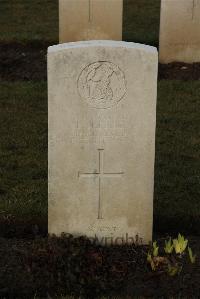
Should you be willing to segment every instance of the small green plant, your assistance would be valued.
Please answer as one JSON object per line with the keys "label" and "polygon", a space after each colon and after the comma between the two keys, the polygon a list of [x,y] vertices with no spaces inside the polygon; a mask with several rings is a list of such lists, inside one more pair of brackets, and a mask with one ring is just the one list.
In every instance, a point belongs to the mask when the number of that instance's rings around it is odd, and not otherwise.
{"label": "small green plant", "polygon": [[190,262],[193,264],[196,262],[196,255],[193,254],[192,250],[188,245],[188,250]]}
{"label": "small green plant", "polygon": [[147,257],[147,262],[151,263],[150,262],[152,261],[152,257],[150,252],[148,252]]}
{"label": "small green plant", "polygon": [[179,255],[183,254],[187,246],[188,242],[188,240],[183,237],[185,236],[182,236],[179,232],[178,237],[177,239],[173,239],[173,244],[176,254],[181,254]]}
{"label": "small green plant", "polygon": [[167,272],[170,276],[174,276],[179,273],[181,272],[182,268],[178,266],[178,264],[173,265],[173,267],[169,262]]}
{"label": "small green plant", "polygon": [[165,258],[158,255],[159,251],[159,246],[157,246],[157,241],[154,241],[152,245],[151,251],[148,252],[147,257],[147,262],[150,264],[152,271],[155,271],[162,267],[161,265],[165,262]]}
{"label": "small green plant", "polygon": [[172,253],[174,248],[171,237],[170,238],[167,242],[165,239],[165,245],[164,250],[166,254],[171,254]]}
{"label": "small green plant", "polygon": [[157,246],[157,241],[154,241],[153,244],[153,256],[156,257],[158,256],[159,248],[159,246]]}
{"label": "small green plant", "polygon": [[[184,253],[187,247],[188,246],[188,250],[189,258],[191,263],[194,264],[196,260],[196,255],[193,254],[192,250],[188,245],[188,241],[188,240],[184,238],[185,237],[178,233],[178,237],[172,241],[172,240],[171,236],[168,240],[165,240],[165,244],[163,249],[161,248],[157,245],[157,241],[154,241],[150,250],[147,255],[147,261],[150,265],[151,266],[151,270],[155,272],[166,273],[170,276],[174,276],[179,274],[182,270],[183,267],[185,263],[184,257]],[[162,255],[158,252],[160,251],[164,253],[163,255]]]}
{"label": "small green plant", "polygon": [[156,269],[152,256],[150,252],[148,252],[147,257],[147,261],[151,266],[152,271],[155,271]]}

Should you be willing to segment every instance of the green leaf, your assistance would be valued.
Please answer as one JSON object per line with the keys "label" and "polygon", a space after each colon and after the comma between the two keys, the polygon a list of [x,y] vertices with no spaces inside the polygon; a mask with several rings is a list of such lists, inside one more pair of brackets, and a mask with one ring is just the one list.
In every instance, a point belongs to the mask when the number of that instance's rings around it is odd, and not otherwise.
{"label": "green leaf", "polygon": [[156,257],[158,256],[159,246],[157,246],[157,242],[155,240],[153,243],[153,256]]}
{"label": "green leaf", "polygon": [[192,250],[188,245],[188,250],[190,261],[193,265],[196,261],[196,255],[193,254]]}
{"label": "green leaf", "polygon": [[164,250],[166,254],[171,254],[173,250],[174,246],[172,242],[171,236],[170,238],[167,242],[165,239],[165,245]]}
{"label": "green leaf", "polygon": [[188,242],[188,240],[183,237],[185,236],[182,236],[179,232],[178,237],[177,239],[173,239],[173,246],[175,250],[176,254],[182,254],[185,250],[187,246]]}

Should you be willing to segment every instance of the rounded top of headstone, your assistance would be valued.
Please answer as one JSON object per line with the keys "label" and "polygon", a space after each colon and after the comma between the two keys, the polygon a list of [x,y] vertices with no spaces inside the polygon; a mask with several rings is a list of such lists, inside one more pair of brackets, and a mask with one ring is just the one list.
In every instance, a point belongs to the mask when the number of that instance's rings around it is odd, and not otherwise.
{"label": "rounded top of headstone", "polygon": [[64,50],[69,49],[75,48],[94,47],[112,47],[117,48],[115,47],[125,48],[129,48],[141,50],[151,53],[157,53],[157,48],[152,46],[137,43],[121,41],[103,40],[92,40],[90,41],[83,41],[66,43],[50,46],[48,49],[48,53],[50,53]]}

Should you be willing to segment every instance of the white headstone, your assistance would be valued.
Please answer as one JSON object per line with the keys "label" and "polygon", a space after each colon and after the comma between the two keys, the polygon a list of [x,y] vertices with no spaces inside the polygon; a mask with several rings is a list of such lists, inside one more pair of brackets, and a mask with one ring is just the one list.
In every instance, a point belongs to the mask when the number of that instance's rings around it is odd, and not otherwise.
{"label": "white headstone", "polygon": [[200,62],[200,0],[162,0],[161,5],[160,37],[159,54],[159,59],[161,63],[168,63],[177,61],[187,63]]}
{"label": "white headstone", "polygon": [[76,235],[85,235],[89,237],[98,237],[101,243],[111,241],[118,242],[120,238],[132,238],[139,234],[145,244],[152,239],[152,232],[154,163],[154,154],[156,115],[157,70],[157,50],[153,47],[133,43],[104,41],[92,41],[88,42],[77,42],[53,46],[48,49],[49,120],[49,233],[59,234],[63,232],[67,232]]}
{"label": "white headstone", "polygon": [[60,43],[77,41],[90,40],[98,40],[102,39],[107,40],[122,40],[122,22],[123,4],[123,0],[59,0],[59,39]]}

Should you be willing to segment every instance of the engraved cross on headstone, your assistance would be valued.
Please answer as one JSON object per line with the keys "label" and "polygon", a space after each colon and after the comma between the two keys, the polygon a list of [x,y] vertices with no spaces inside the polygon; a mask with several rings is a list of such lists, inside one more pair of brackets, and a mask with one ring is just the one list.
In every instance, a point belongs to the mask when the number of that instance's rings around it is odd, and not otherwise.
{"label": "engraved cross on headstone", "polygon": [[194,15],[195,7],[195,0],[193,0],[192,3],[192,21],[194,19]]}
{"label": "engraved cross on headstone", "polygon": [[92,18],[91,4],[91,0],[88,0],[88,21],[91,22]]}
{"label": "engraved cross on headstone", "polygon": [[88,172],[84,173],[82,172],[78,172],[78,177],[83,178],[91,178],[98,177],[98,218],[96,219],[103,219],[102,212],[102,191],[101,193],[102,180],[105,178],[121,178],[124,173],[125,172],[116,172],[118,173],[110,172],[104,172],[104,149],[98,149],[99,168],[97,172],[90,173]]}
{"label": "engraved cross on headstone", "polygon": [[200,9],[200,0],[192,0],[192,20],[195,20],[196,11]]}

